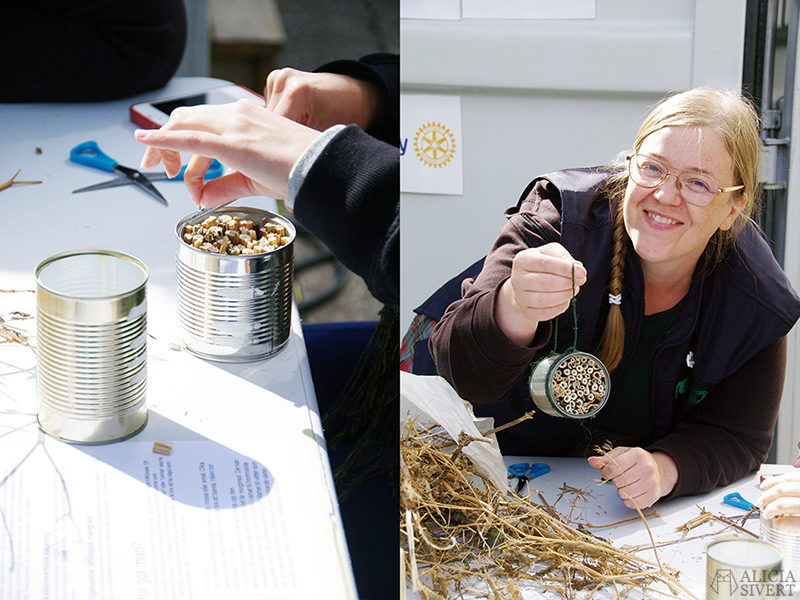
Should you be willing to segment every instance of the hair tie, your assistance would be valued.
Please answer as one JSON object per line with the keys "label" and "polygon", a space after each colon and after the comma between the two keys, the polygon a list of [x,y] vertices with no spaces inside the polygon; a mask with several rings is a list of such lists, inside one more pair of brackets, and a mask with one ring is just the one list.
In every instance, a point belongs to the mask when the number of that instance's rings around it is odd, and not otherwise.
{"label": "hair tie", "polygon": [[622,294],[620,293],[615,295],[613,294],[609,294],[609,299],[608,297],[609,304],[620,305],[621,303],[622,298]]}

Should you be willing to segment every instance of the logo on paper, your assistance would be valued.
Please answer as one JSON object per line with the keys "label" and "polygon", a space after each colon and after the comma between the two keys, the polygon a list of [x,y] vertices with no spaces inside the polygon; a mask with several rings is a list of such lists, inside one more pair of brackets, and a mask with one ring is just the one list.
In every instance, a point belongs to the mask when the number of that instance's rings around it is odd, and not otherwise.
{"label": "logo on paper", "polygon": [[414,149],[421,162],[431,167],[440,167],[446,165],[453,157],[455,153],[455,139],[449,129],[439,123],[428,123],[419,129],[414,138]]}

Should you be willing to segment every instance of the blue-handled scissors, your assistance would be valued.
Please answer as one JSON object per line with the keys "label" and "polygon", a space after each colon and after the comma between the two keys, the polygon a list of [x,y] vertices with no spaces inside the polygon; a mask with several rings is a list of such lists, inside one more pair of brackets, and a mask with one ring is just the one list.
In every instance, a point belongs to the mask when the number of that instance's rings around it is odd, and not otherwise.
{"label": "blue-handled scissors", "polygon": [[739,492],[733,492],[735,493],[730,493],[724,496],[723,503],[734,507],[749,511],[755,511],[759,510],[757,506],[743,498]]}
{"label": "blue-handled scissors", "polygon": [[93,141],[87,141],[72,148],[70,152],[70,159],[76,163],[106,171],[120,173],[119,183],[115,180],[74,190],[73,193],[102,189],[123,183],[131,183],[137,186],[167,206],[167,201],[159,191],[153,186],[148,177],[137,170],[120,165],[117,161],[102,152],[97,143]]}
{"label": "blue-handled scissors", "polygon": [[515,463],[508,467],[509,478],[517,478],[518,482],[516,490],[516,493],[519,494],[526,482],[529,480],[545,474],[550,471],[550,466],[543,463]]}

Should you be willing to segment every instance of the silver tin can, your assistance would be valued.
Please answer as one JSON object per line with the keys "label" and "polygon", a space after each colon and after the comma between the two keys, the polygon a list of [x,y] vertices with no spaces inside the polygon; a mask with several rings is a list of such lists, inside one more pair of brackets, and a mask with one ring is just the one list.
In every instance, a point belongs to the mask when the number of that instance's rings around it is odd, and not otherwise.
{"label": "silver tin can", "polygon": [[147,420],[146,391],[147,334],[146,299],[147,268],[140,260],[122,253],[103,250],[79,250],[52,256],[38,265],[35,271],[37,291],[37,394],[39,405],[38,421],[44,431],[64,441],[88,444],[106,443],[128,438],[143,428]]}
{"label": "silver tin can", "polygon": [[743,598],[755,599],[775,598],[778,584],[782,586],[782,557],[778,547],[758,539],[728,536],[710,542],[706,548],[707,561],[706,578],[706,600],[731,600]]}
{"label": "silver tin can", "polygon": [[795,570],[794,575],[797,579],[796,586],[797,595],[800,596],[800,515],[791,515],[773,518],[760,518],[760,538],[775,545],[781,550],[783,557],[783,571]]}
{"label": "silver tin can", "polygon": [[[177,240],[176,263],[176,293],[177,309],[183,343],[187,350],[202,358],[225,362],[243,362],[260,360],[275,354],[285,347],[290,335],[293,288],[293,245],[297,233],[291,222],[280,215],[267,211],[250,208],[227,207],[209,212],[199,217],[188,216],[179,222],[175,230]],[[199,224],[209,217],[223,214],[250,220],[268,219],[284,227],[290,239],[288,243],[273,251],[249,255],[233,255],[212,253],[195,248],[183,240],[182,235],[185,226]]]}
{"label": "silver tin can", "polygon": [[529,390],[531,397],[538,408],[550,416],[578,419],[584,419],[596,415],[603,407],[607,401],[610,393],[610,379],[607,369],[600,360],[590,354],[582,352],[571,352],[565,354],[544,358],[535,365],[529,383]]}

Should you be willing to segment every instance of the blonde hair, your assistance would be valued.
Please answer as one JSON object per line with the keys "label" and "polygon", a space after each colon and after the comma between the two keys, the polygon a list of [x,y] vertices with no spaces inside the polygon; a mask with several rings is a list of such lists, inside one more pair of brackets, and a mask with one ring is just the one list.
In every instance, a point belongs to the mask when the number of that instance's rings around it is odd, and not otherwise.
{"label": "blonde hair", "polygon": [[[737,93],[706,88],[697,88],[665,98],[649,114],[636,135],[632,153],[637,153],[646,138],[651,134],[666,127],[708,127],[720,136],[733,161],[734,185],[744,185],[743,189],[733,192],[735,198],[745,201],[733,226],[726,231],[717,230],[709,240],[711,269],[717,266],[738,234],[755,213],[759,194],[759,171],[761,144],[759,134],[759,118],[753,105]],[[604,188],[614,214],[612,255],[609,278],[609,293],[616,295],[623,291],[623,271],[628,240],[623,217],[623,201],[628,181],[628,170],[621,167]],[[622,357],[625,333],[621,311],[619,305],[611,304],[603,335],[596,353],[609,371],[617,367]]]}

